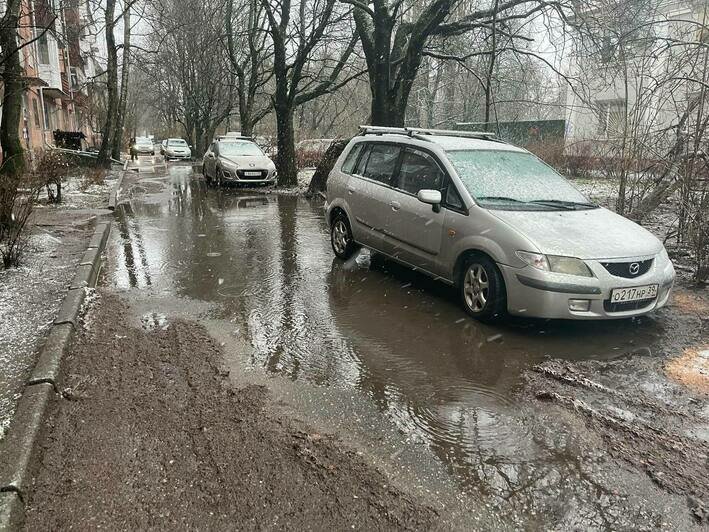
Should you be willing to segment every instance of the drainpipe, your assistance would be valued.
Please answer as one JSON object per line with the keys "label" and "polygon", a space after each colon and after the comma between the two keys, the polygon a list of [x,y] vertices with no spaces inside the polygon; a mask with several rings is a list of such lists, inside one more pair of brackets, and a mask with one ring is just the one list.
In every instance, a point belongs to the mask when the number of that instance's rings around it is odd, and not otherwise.
{"label": "drainpipe", "polygon": [[69,41],[65,14],[66,12],[66,8],[61,6],[62,12],[62,23],[67,45],[66,48],[65,69],[69,88],[69,94],[71,99],[72,121],[74,131],[77,131],[76,112],[74,101],[74,93],[71,78],[71,72],[70,49],[71,44]]}

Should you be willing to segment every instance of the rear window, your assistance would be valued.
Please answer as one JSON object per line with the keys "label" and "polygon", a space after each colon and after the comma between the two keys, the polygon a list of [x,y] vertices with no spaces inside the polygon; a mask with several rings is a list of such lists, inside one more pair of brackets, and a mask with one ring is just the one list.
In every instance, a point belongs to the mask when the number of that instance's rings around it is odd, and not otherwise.
{"label": "rear window", "polygon": [[354,172],[358,157],[362,150],[364,143],[359,143],[354,145],[346,157],[342,165],[341,169],[343,173],[351,174]]}

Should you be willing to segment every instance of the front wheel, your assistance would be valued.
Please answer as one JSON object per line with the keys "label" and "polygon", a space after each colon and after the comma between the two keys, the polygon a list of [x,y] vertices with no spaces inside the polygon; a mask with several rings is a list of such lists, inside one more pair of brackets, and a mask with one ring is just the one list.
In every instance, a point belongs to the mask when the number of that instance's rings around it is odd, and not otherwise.
{"label": "front wheel", "polygon": [[504,280],[496,264],[486,256],[476,254],[467,259],[463,269],[459,288],[463,305],[468,313],[473,317],[481,321],[494,321],[502,318],[506,313],[506,292]]}
{"label": "front wheel", "polygon": [[347,218],[344,214],[337,214],[330,227],[332,249],[337,257],[343,260],[349,259],[355,252],[359,246],[354,242],[349,222]]}

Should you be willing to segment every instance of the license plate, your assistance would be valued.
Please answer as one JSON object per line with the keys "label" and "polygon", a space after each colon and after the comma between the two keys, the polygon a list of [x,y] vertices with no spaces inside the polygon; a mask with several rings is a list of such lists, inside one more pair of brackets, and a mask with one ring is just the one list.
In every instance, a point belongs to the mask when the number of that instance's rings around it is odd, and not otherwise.
{"label": "license plate", "polygon": [[245,171],[244,174],[247,177],[259,177],[261,176],[261,172],[259,171]]}
{"label": "license plate", "polygon": [[611,293],[611,303],[617,303],[638,301],[656,298],[658,291],[658,284],[650,285],[634,287],[614,289]]}

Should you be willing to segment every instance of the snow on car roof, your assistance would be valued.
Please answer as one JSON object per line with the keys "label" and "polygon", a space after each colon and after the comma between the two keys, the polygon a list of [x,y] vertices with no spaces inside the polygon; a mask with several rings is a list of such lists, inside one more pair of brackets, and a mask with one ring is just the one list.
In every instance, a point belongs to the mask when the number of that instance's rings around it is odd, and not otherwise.
{"label": "snow on car roof", "polygon": [[442,147],[445,151],[464,150],[483,150],[510,151],[526,153],[526,150],[507,143],[491,140],[472,138],[450,136],[432,135],[426,135],[425,139],[437,144]]}

